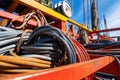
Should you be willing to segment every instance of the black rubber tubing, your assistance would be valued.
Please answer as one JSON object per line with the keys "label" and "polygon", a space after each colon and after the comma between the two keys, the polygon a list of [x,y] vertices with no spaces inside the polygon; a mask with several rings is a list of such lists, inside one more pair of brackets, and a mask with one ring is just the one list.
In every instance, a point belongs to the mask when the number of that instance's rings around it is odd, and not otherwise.
{"label": "black rubber tubing", "polygon": [[[43,37],[43,39],[45,39],[44,36],[48,37],[52,37],[50,38],[49,38],[45,41],[52,41],[50,40],[57,41],[59,43],[60,47],[60,49],[64,52],[66,50],[67,50],[68,64],[73,63],[77,62],[76,61],[76,52],[72,43],[69,37],[66,35],[60,30],[54,27],[50,26],[43,26],[36,28],[30,36],[27,42],[27,47],[28,45],[30,49],[30,45],[32,50],[33,46],[35,49],[35,46],[40,46],[35,43],[38,41],[39,37]],[[44,40],[40,42],[39,41],[39,45],[41,42],[44,42]],[[44,46],[47,45],[48,47],[48,44],[44,44]],[[25,48],[24,50],[26,51]]]}

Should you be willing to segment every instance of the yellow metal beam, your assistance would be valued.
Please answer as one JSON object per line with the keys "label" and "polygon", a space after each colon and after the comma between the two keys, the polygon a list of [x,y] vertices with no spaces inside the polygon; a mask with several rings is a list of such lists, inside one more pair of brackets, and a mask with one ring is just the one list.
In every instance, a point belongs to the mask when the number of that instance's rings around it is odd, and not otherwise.
{"label": "yellow metal beam", "polygon": [[78,26],[78,27],[83,29],[89,32],[92,32],[92,30],[88,29],[86,26],[79,24],[76,22],[75,22],[72,20],[62,15],[55,11],[50,8],[46,7],[39,3],[34,0],[19,0],[20,3],[25,5],[26,6],[36,9],[37,9],[47,14],[49,14],[49,15],[61,20],[66,22],[67,21],[68,21]]}
{"label": "yellow metal beam", "polygon": [[89,29],[84,25],[80,24],[68,18],[68,21],[74,24],[80,28],[81,28],[89,32],[91,32],[93,31]]}
{"label": "yellow metal beam", "polygon": [[29,7],[31,7],[35,9],[37,9],[41,11],[54,17],[64,21],[67,21],[67,17],[64,16],[58,13],[50,8],[47,7],[41,4],[34,0],[19,0],[20,2],[20,3],[24,4]]}

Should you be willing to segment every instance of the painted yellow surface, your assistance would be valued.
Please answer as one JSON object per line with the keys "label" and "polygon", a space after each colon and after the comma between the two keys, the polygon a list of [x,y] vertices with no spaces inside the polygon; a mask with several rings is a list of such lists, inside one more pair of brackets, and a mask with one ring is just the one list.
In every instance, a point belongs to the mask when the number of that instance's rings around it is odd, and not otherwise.
{"label": "painted yellow surface", "polygon": [[42,4],[39,3],[33,0],[19,0],[20,3],[33,8],[36,9],[37,9],[47,14],[49,14],[49,15],[61,20],[67,22],[67,21],[72,23],[79,27],[80,28],[81,28],[87,31],[92,32],[92,30],[88,29],[86,26],[79,24],[76,22],[64,16],[53,10],[52,9],[42,5]]}

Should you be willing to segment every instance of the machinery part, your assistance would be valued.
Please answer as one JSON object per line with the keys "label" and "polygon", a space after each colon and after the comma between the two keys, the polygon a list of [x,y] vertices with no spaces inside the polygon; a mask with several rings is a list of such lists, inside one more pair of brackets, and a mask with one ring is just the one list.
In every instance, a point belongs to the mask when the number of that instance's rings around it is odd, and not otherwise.
{"label": "machinery part", "polygon": [[72,10],[69,3],[67,1],[63,1],[62,8],[64,15],[65,15],[70,18],[71,16],[72,18]]}
{"label": "machinery part", "polygon": [[64,2],[60,1],[59,3],[55,4],[54,9],[56,11],[64,15],[69,18],[72,17],[72,10],[70,4],[69,5],[68,1],[62,1]]}

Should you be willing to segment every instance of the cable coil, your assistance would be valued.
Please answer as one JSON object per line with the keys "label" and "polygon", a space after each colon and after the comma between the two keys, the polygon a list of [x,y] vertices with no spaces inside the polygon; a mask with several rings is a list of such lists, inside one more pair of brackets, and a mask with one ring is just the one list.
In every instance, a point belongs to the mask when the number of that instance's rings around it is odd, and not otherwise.
{"label": "cable coil", "polygon": [[71,64],[76,62],[76,52],[72,43],[68,36],[66,36],[63,32],[56,28],[51,26],[43,26],[36,28],[30,36],[28,40],[26,45],[21,47],[19,50],[20,54],[18,52],[18,55],[26,57],[34,57],[42,59],[47,61],[51,61],[53,64],[53,66],[56,66],[66,64]]}
{"label": "cable coil", "polygon": [[[89,56],[84,48],[80,43],[73,39],[71,39],[65,34],[60,30],[59,29],[52,26],[46,25],[36,28],[33,32],[31,30],[27,30],[23,32],[20,39],[17,44],[15,50],[13,49],[9,52],[11,56],[0,56],[0,63],[2,63],[0,66],[1,67],[0,71],[1,75],[0,76],[6,76],[16,73],[21,73],[32,72],[38,70],[44,69],[48,69],[52,67],[55,67],[69,64],[73,64],[73,63],[86,61],[90,59]],[[28,42],[24,42],[24,35],[28,32],[32,32],[27,41]],[[88,78],[89,78],[92,76],[92,79],[94,75],[90,75]]]}

